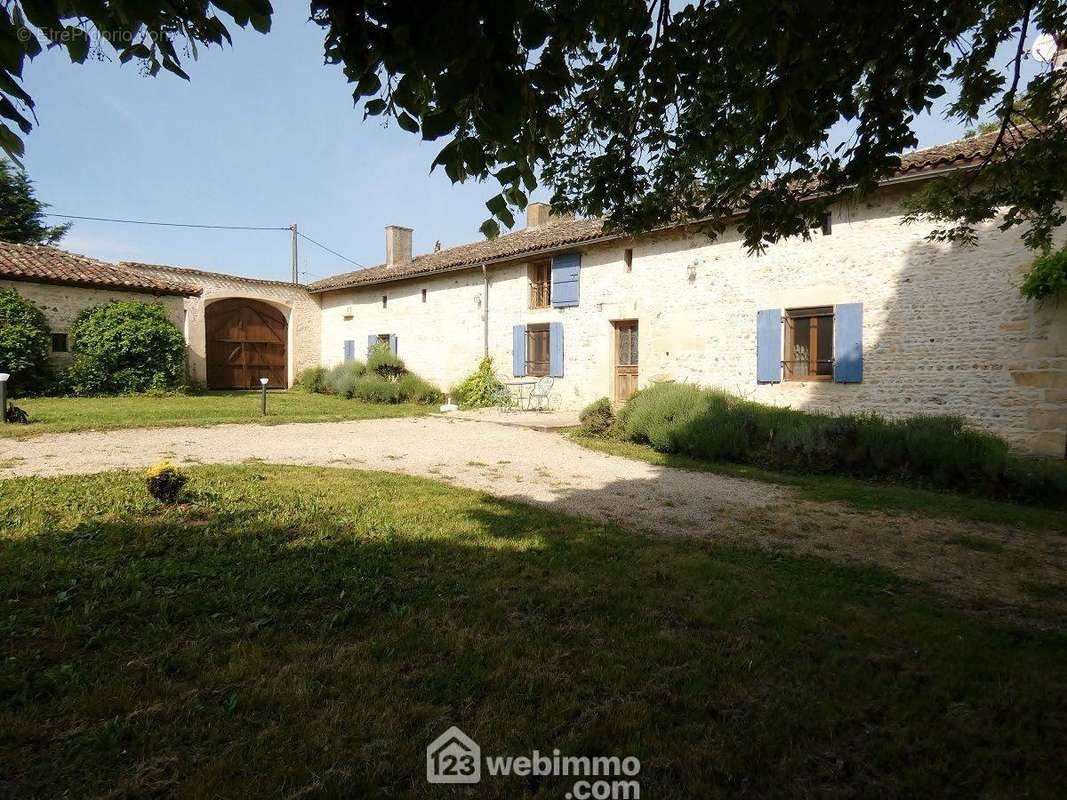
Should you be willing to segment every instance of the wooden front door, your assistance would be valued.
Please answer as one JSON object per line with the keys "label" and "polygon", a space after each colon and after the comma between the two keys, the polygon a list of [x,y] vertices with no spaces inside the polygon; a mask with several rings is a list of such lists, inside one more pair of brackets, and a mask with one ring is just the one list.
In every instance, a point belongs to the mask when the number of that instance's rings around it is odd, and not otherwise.
{"label": "wooden front door", "polygon": [[638,322],[634,320],[613,322],[615,331],[614,362],[613,378],[614,388],[614,401],[618,403],[625,402],[636,392],[638,383]]}
{"label": "wooden front door", "polygon": [[212,389],[247,389],[260,387],[260,378],[266,377],[270,388],[285,388],[287,384],[287,323],[283,314],[274,307],[262,302],[241,298],[216,301],[207,307],[205,315],[207,370],[207,386]]}

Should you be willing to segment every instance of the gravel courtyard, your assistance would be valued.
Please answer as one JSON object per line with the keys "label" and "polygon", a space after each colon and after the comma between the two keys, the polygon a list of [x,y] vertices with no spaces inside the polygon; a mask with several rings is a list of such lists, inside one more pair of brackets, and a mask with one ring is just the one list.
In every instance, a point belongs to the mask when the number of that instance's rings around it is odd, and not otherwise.
{"label": "gravel courtyard", "polygon": [[[789,489],[766,483],[663,467],[586,450],[557,433],[458,419],[422,417],[330,423],[143,429],[44,435],[21,441],[0,440],[0,478],[87,473],[149,466],[165,456],[181,464],[256,462],[379,470],[424,476],[499,496],[665,535],[684,535],[805,552],[836,560],[876,564],[922,582],[970,606],[1014,618],[1028,617],[1032,601],[1023,589],[1029,581],[1067,586],[1067,537],[951,519],[896,516],[801,500]],[[1067,612],[1067,598],[1051,598],[1042,614]],[[959,545],[977,536],[990,544],[982,549]]]}

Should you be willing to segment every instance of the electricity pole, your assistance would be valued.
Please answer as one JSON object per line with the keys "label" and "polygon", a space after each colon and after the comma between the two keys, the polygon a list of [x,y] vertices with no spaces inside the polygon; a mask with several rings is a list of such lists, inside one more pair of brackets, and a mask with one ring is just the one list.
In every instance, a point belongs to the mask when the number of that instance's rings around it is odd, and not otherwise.
{"label": "electricity pole", "polygon": [[292,233],[292,283],[299,283],[298,262],[298,229],[297,224],[293,224],[289,227]]}

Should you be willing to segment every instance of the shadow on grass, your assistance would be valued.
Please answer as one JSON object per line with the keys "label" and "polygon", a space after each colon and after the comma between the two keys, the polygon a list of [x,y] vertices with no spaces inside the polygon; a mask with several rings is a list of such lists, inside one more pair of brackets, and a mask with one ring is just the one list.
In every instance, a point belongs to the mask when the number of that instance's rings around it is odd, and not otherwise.
{"label": "shadow on grass", "polygon": [[[1059,666],[1067,655],[1064,637],[999,628],[959,616],[887,572],[698,541],[654,539],[415,478],[341,470],[248,466],[193,469],[193,502],[174,511],[154,509],[133,474],[4,482],[0,505],[0,573],[6,658],[0,665],[0,751],[7,794],[259,796],[441,796],[424,778],[424,746],[452,723],[474,736],[488,755],[560,750],[567,755],[637,755],[645,797],[843,795],[1052,794],[1059,783],[1067,703]],[[496,797],[560,797],[572,787],[566,778],[485,779],[471,794]]]}

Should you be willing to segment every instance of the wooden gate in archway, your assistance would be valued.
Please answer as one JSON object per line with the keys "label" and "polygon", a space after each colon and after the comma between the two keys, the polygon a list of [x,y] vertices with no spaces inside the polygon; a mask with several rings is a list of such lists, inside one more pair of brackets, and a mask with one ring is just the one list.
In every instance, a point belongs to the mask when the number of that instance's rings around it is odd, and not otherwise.
{"label": "wooden gate in archway", "polygon": [[212,389],[247,389],[260,387],[260,378],[266,377],[270,388],[287,388],[287,322],[282,312],[266,303],[244,298],[233,298],[214,302],[206,307],[205,318],[207,377],[208,387]]}

